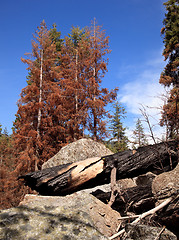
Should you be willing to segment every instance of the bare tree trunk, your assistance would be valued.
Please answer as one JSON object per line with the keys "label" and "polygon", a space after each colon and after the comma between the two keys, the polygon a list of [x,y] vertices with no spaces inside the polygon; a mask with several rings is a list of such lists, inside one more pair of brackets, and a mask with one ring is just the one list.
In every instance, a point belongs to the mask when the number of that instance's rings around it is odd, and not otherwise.
{"label": "bare tree trunk", "polygon": [[141,107],[140,110],[143,116],[144,117],[147,124],[149,128],[149,130],[151,134],[151,138],[153,139],[155,145],[156,143],[156,142],[153,132],[152,127],[150,123],[149,117],[146,111],[146,110],[142,104],[143,110]]}
{"label": "bare tree trunk", "polygon": [[[42,100],[42,93],[43,77],[43,50],[41,50],[40,53],[41,54],[40,59],[40,83],[39,98],[39,105],[41,104]],[[38,115],[37,130],[37,136],[36,151],[36,155],[37,159],[39,158],[39,153],[38,140],[40,137],[40,133],[41,117],[42,115],[41,106],[39,106]],[[35,170],[38,170],[37,162],[38,160],[37,161],[36,159],[35,166]]]}
{"label": "bare tree trunk", "polygon": [[[93,74],[94,81],[93,94],[93,100],[94,104],[93,111],[93,128],[94,140],[97,140],[97,128],[96,113],[95,105],[96,97],[96,90],[95,92],[96,85],[95,87],[96,81],[96,65],[94,61]],[[94,43],[93,41],[94,45],[94,49],[96,46],[95,47],[96,32],[96,27],[95,23],[96,25],[95,20],[96,20],[94,17]]]}
{"label": "bare tree trunk", "polygon": [[[77,70],[78,62],[78,51],[76,48],[76,58],[75,56],[76,62],[76,71],[75,80],[77,86],[78,80],[78,68]],[[77,114],[78,111],[78,90],[76,87],[75,100],[75,108]]]}
{"label": "bare tree trunk", "polygon": [[77,87],[78,83],[77,85],[78,81],[78,50],[76,49],[75,63],[76,67],[75,80],[76,84],[75,95],[75,121],[74,126],[75,124],[74,136],[74,140],[77,140],[76,135],[77,125],[77,121],[78,105],[78,91]]}

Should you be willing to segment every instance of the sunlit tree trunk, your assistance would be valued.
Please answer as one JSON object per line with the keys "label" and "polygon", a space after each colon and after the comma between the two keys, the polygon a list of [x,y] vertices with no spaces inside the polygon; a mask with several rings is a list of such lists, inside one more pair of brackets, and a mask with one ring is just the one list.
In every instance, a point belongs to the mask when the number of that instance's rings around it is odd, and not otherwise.
{"label": "sunlit tree trunk", "polygon": [[78,140],[76,138],[76,133],[75,133],[77,129],[77,124],[78,118],[77,120],[78,110],[78,86],[77,88],[78,84],[78,51],[76,48],[75,61],[75,68],[76,66],[75,79],[76,86],[75,93],[75,129],[74,136],[74,140]]}
{"label": "sunlit tree trunk", "polygon": [[78,91],[77,87],[78,83],[77,85],[78,81],[78,51],[76,48],[76,57],[75,55],[76,62],[75,60],[76,68],[76,72],[75,77],[76,87],[75,100],[75,104],[76,114],[78,111]]}
{"label": "sunlit tree trunk", "polygon": [[40,130],[41,120],[42,112],[41,108],[42,98],[42,93],[43,77],[43,50],[41,50],[40,53],[40,82],[39,97],[39,104],[38,115],[37,130],[37,135],[36,150],[36,155],[37,159],[35,163],[35,170],[38,170],[38,166],[37,165],[39,156],[39,152],[38,141],[40,137]]}
{"label": "sunlit tree trunk", "polygon": [[[93,73],[94,82],[93,91],[93,100],[94,104],[93,111],[93,123],[94,133],[93,131],[94,137],[93,135],[94,140],[97,140],[97,124],[96,113],[95,104],[96,98],[95,94],[96,96],[96,90],[95,92],[96,86],[96,58],[94,62]],[[93,46],[95,50],[96,46],[96,24],[95,20],[96,20],[94,17],[94,46]]]}

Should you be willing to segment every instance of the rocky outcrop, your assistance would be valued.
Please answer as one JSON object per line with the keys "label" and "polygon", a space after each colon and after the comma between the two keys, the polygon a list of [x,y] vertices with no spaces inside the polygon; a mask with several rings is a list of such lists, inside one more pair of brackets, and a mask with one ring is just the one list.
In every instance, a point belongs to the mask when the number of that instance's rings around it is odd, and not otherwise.
{"label": "rocky outcrop", "polygon": [[119,223],[120,214],[91,195],[83,192],[84,193],[77,193],[63,197],[51,197],[35,195],[26,195],[24,200],[21,202],[19,207],[14,208],[1,211],[0,216],[0,224],[1,228],[0,233],[0,239],[26,240],[29,239],[51,240],[56,239],[65,240],[76,239],[80,240],[91,239],[108,239],[105,237],[113,235]]}
{"label": "rocky outcrop", "polygon": [[159,198],[164,198],[169,197],[173,194],[175,194],[179,193],[179,163],[176,167],[176,168],[169,172],[165,172],[157,176],[154,180],[152,184],[152,191],[155,196]]}
{"label": "rocky outcrop", "polygon": [[156,205],[160,204],[160,202],[167,198],[172,197],[173,201],[163,210],[159,211],[158,215],[156,217],[159,222],[173,232],[179,237],[179,163],[173,171],[163,173],[157,176],[154,180],[152,184],[152,191],[154,195],[157,200]]}
{"label": "rocky outcrop", "polygon": [[155,179],[156,175],[150,172],[147,173],[142,175],[140,175],[134,179],[135,183],[138,185],[150,185],[151,187],[154,177]]}
{"label": "rocky outcrop", "polygon": [[64,147],[54,156],[45,163],[43,164],[42,169],[43,169],[64,164],[75,162],[87,159],[88,158],[99,157],[109,155],[114,153],[107,148],[106,148],[104,144],[94,141],[91,139],[81,139],[79,140],[74,142]]}

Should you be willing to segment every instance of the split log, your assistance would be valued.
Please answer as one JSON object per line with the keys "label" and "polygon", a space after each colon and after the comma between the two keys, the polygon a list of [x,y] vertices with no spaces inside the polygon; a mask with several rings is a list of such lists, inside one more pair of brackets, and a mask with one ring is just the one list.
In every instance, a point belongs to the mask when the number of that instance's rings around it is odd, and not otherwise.
{"label": "split log", "polygon": [[177,151],[177,141],[170,141],[152,145],[139,148],[133,155],[133,151],[129,150],[100,158],[93,158],[78,162],[58,166],[34,172],[28,174],[24,176],[20,176],[19,178],[24,180],[26,185],[30,186],[34,190],[38,192],[43,195],[64,195],[69,194],[82,189],[92,187],[110,182],[110,177],[111,171],[115,166],[116,170],[116,179],[131,178],[135,177],[139,175],[144,174],[150,171],[159,174],[164,171],[168,171],[171,170],[171,161],[174,168],[177,164],[178,160]]}

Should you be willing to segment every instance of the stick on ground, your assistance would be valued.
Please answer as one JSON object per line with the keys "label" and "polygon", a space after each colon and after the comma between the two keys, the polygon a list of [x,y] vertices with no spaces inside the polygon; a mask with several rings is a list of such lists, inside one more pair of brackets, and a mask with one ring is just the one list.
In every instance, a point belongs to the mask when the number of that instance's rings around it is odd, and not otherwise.
{"label": "stick on ground", "polygon": [[[149,215],[152,215],[153,214],[164,207],[165,206],[169,204],[173,199],[171,196],[170,198],[166,199],[166,200],[156,207],[140,215],[139,216],[139,217],[130,224],[134,225],[137,224],[139,221]],[[108,238],[111,240],[114,239],[119,236],[123,234],[124,232],[125,234],[125,229],[122,229],[122,230]]]}

